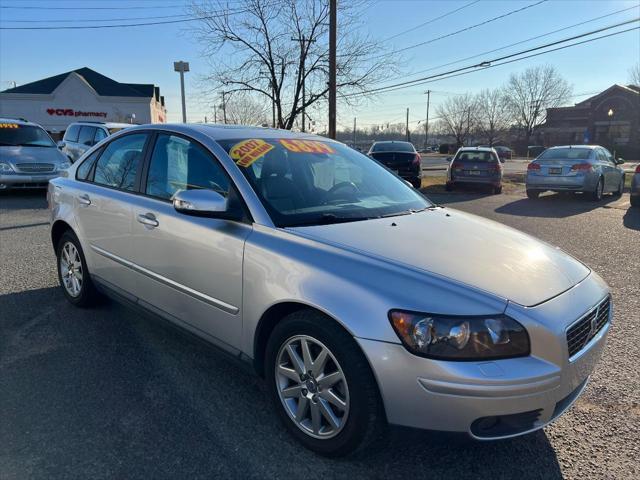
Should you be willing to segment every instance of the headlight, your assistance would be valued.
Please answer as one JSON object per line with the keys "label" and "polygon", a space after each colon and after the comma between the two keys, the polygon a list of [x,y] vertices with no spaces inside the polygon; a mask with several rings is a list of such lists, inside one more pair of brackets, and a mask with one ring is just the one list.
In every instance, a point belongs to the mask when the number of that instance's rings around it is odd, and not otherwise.
{"label": "headlight", "polygon": [[63,162],[62,161],[59,165],[58,163],[57,171],[61,171],[65,170],[71,166],[71,163],[67,161]]}
{"label": "headlight", "polygon": [[10,164],[5,162],[0,162],[0,173],[14,173],[14,170]]}
{"label": "headlight", "polygon": [[530,352],[530,344],[527,332],[523,326],[506,315],[486,316],[446,316],[396,310],[392,310],[388,315],[393,327],[403,344],[411,353],[425,357],[446,360],[483,360],[527,356]]}

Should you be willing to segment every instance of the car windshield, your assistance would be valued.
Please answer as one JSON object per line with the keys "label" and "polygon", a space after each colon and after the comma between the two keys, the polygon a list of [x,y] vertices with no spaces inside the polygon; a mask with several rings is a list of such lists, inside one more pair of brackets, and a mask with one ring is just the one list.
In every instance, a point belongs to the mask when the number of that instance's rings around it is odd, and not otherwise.
{"label": "car windshield", "polygon": [[372,147],[371,152],[415,152],[415,148],[411,143],[405,142],[383,142],[379,143],[375,143]]}
{"label": "car windshield", "polygon": [[592,150],[587,148],[556,148],[552,149],[549,149],[543,152],[538,158],[539,159],[568,160],[585,160],[589,158]]}
{"label": "car windshield", "polygon": [[342,144],[311,139],[293,139],[253,138],[242,140],[218,140],[219,144],[229,153],[249,182],[278,227],[287,227],[349,222],[412,213],[433,206],[428,200],[374,160]]}
{"label": "car windshield", "polygon": [[496,161],[495,155],[491,152],[487,151],[462,151],[457,154],[455,161],[466,162],[489,162]]}
{"label": "car windshield", "polygon": [[0,123],[0,146],[24,146],[47,147],[56,147],[50,136],[40,127],[15,123]]}

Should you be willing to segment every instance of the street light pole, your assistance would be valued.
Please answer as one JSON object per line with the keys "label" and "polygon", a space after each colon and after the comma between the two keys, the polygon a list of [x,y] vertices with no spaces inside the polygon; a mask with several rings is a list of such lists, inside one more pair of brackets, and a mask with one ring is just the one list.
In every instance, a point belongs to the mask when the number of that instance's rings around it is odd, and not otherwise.
{"label": "street light pole", "polygon": [[182,108],[182,119],[183,123],[186,123],[186,105],[185,96],[184,77],[184,73],[189,71],[189,62],[179,61],[174,63],[174,70],[180,73],[181,92]]}
{"label": "street light pole", "polygon": [[425,141],[424,148],[427,149],[428,145],[428,132],[429,116],[430,96],[431,90],[426,90],[427,98],[426,118],[425,127]]}

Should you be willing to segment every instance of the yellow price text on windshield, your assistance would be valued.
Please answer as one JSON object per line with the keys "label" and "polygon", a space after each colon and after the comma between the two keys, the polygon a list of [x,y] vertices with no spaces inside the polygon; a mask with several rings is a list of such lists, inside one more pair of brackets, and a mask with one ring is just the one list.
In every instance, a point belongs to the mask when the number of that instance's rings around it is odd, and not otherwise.
{"label": "yellow price text on windshield", "polygon": [[320,153],[325,154],[334,153],[334,149],[326,143],[320,141],[310,140],[286,139],[280,139],[279,142],[288,150],[295,153]]}
{"label": "yellow price text on windshield", "polygon": [[0,123],[0,128],[11,129],[18,129],[19,127],[19,125],[14,123]]}
{"label": "yellow price text on windshield", "polygon": [[230,155],[237,165],[244,167],[248,167],[261,157],[274,148],[274,146],[260,139],[248,139],[250,140],[245,140],[234,145],[230,150]]}

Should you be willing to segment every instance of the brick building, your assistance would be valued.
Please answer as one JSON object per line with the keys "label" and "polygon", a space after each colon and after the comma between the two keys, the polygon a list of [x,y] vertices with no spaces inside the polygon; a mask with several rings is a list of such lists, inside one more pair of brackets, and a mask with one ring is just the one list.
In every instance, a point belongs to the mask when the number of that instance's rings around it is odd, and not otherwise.
{"label": "brick building", "polygon": [[537,134],[545,146],[569,144],[596,144],[604,146],[623,158],[632,159],[640,159],[640,86],[631,85],[623,86],[616,84],[598,94],[570,107],[548,108],[546,122],[539,129]]}

